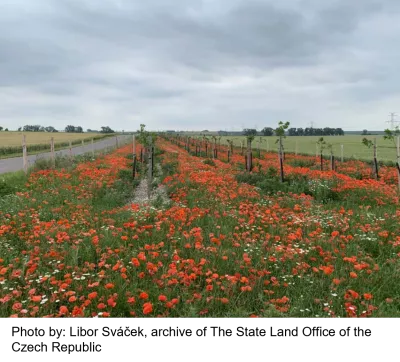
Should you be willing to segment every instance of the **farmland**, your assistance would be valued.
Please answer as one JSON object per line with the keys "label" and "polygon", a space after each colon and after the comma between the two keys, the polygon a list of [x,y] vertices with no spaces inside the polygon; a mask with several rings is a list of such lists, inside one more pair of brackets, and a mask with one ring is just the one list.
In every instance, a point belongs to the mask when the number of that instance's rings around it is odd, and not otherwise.
{"label": "farmland", "polygon": [[72,141],[79,140],[87,138],[93,138],[100,135],[97,133],[75,133],[57,132],[53,133],[43,132],[20,132],[10,131],[8,132],[0,132],[0,147],[21,146],[22,140],[22,136],[26,134],[26,141],[27,145],[47,144],[49,143],[52,136],[55,143]]}
{"label": "farmland", "polygon": [[[332,144],[334,153],[337,157],[341,157],[341,145],[343,145],[343,154],[345,158],[350,158],[370,161],[373,156],[373,150],[364,146],[361,142],[364,137],[371,140],[376,138],[377,142],[378,159],[382,161],[392,161],[396,159],[396,145],[389,141],[385,140],[382,135],[374,136],[348,135],[343,136],[325,136],[323,137],[326,142]],[[291,153],[295,153],[297,144],[297,153],[302,154],[316,155],[316,144],[320,136],[288,136],[285,140],[285,151]],[[272,136],[268,137],[262,135],[261,139],[260,148],[264,150],[277,151],[276,137]],[[226,139],[233,140],[236,147],[239,147],[242,141],[246,145],[246,136],[221,136],[221,144],[227,144]],[[254,142],[254,148],[258,148],[260,137],[256,135]],[[330,152],[327,148],[323,153],[329,156]]]}
{"label": "farmland", "polygon": [[[157,198],[139,203],[133,196],[147,173],[145,164],[138,163],[136,179],[132,180],[132,146],[125,146],[108,155],[91,160],[83,159],[71,166],[61,164],[55,169],[35,170],[17,190],[0,193],[0,316],[29,317],[146,317],[286,317],[400,317],[400,228],[399,196],[396,169],[382,166],[380,180],[372,179],[370,167],[361,161],[351,160],[337,164],[336,171],[330,171],[327,162],[321,172],[314,157],[288,154],[284,161],[285,183],[278,179],[278,159],[275,153],[262,153],[251,172],[244,172],[243,157],[235,150],[228,161],[226,147],[219,150],[218,159],[207,158],[203,149],[196,154],[192,144],[188,151],[183,140],[158,138],[156,145],[154,189],[164,188],[168,199]],[[141,145],[137,144],[136,154],[140,154]],[[4,190],[11,179],[3,181]]]}
{"label": "farmland", "polygon": [[69,140],[74,145],[81,144],[82,140],[87,143],[93,139],[98,140],[108,136],[103,134],[95,133],[73,133],[57,132],[53,133],[45,132],[12,132],[0,132],[0,158],[14,157],[22,155],[22,139],[25,134],[28,153],[32,154],[50,150],[50,146],[51,138],[54,137],[55,148],[57,149],[69,147]]}

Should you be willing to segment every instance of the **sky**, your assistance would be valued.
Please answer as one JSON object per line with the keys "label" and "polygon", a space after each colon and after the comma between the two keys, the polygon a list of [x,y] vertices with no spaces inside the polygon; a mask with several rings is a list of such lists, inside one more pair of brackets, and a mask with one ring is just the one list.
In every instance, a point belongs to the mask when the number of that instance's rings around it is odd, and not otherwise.
{"label": "sky", "polygon": [[292,127],[341,127],[345,130],[381,130],[388,127],[389,112],[400,112],[400,1],[396,0],[165,0],[0,0],[0,126],[15,129],[26,124],[38,124],[63,129],[68,124],[94,129],[107,125],[116,130],[136,130],[142,122],[151,130],[238,130],[249,128],[275,127],[279,121],[290,121]]}

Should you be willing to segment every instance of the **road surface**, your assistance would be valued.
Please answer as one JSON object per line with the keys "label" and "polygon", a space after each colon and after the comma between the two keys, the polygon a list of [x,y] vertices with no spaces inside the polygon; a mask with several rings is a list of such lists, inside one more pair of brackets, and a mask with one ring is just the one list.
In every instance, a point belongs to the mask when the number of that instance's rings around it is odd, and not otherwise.
{"label": "road surface", "polygon": [[[0,174],[11,172],[15,172],[23,169],[23,157],[12,157],[14,158],[0,159]],[[116,137],[109,137],[94,143],[94,150],[101,150],[111,146],[116,146],[116,138],[118,138],[118,144],[122,145],[130,136],[121,135]],[[85,153],[92,152],[92,146],[90,142],[83,147],[82,146],[72,147],[72,155],[80,155]],[[37,159],[50,158],[52,154],[49,152],[33,155],[28,156],[28,167],[33,165]],[[55,152],[56,156],[59,155],[69,155],[69,148],[61,150]]]}

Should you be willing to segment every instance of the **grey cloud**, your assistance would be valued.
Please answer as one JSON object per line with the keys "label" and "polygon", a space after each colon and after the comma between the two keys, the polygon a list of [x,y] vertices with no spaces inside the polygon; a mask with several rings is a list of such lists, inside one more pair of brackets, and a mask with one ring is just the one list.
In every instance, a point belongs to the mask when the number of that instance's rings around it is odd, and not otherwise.
{"label": "grey cloud", "polygon": [[[62,128],[68,116],[94,127],[99,122],[117,122],[118,127],[127,129],[123,119],[131,119],[135,114],[155,129],[165,125],[201,128],[201,122],[213,128],[239,127],[247,122],[260,123],[291,116],[294,125],[304,126],[309,120],[317,121],[318,116],[309,110],[317,108],[321,113],[339,104],[347,108],[348,120],[355,123],[351,107],[358,109],[362,103],[374,99],[386,105],[388,99],[400,98],[396,84],[400,79],[392,74],[396,71],[400,53],[394,48],[380,61],[377,49],[395,45],[395,40],[379,30],[379,25],[396,29],[396,24],[384,22],[400,12],[400,7],[396,1],[352,0],[332,0],[328,1],[304,0],[258,1],[242,0],[196,1],[192,0],[148,1],[73,1],[37,0],[34,4],[26,0],[17,0],[1,8],[0,15],[0,94],[6,94],[0,100],[0,123],[11,126],[16,122],[28,124],[30,115]],[[365,116],[376,119],[382,107],[366,106]],[[338,116],[333,112],[319,122],[332,122]]]}

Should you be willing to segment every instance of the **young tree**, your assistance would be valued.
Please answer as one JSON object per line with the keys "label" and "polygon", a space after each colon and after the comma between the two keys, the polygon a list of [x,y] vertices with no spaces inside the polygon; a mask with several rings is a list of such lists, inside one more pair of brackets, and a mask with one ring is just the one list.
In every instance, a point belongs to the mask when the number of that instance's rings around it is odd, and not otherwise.
{"label": "young tree", "polygon": [[249,172],[251,172],[253,167],[252,162],[252,141],[254,140],[255,136],[253,132],[249,132],[246,137],[247,141],[247,145],[246,164],[246,170]]}
{"label": "young tree", "polygon": [[391,130],[387,129],[383,132],[385,132],[384,139],[387,140],[392,141],[394,145],[396,148],[396,165],[398,176],[398,182],[399,192],[400,190],[400,129],[398,125],[394,130]]}
{"label": "young tree", "polygon": [[233,144],[234,144],[233,140],[227,139],[227,142],[229,146],[230,154],[231,155],[233,155]]}
{"label": "young tree", "polygon": [[284,174],[283,163],[284,153],[283,142],[283,138],[286,138],[285,133],[285,132],[288,128],[290,126],[290,122],[285,122],[279,121],[278,126],[275,130],[275,134],[278,138],[276,141],[279,145],[278,151],[280,167],[280,178],[281,182],[284,182]]}
{"label": "young tree", "polygon": [[214,135],[211,137],[213,141],[213,148],[212,152],[213,156],[211,157],[216,158],[217,158],[217,137]]}
{"label": "young tree", "polygon": [[324,137],[320,137],[317,143],[318,147],[319,145],[320,157],[320,168],[322,172],[323,170],[323,151],[326,146],[326,141],[322,138]]}
{"label": "young tree", "polygon": [[377,180],[379,176],[378,171],[378,167],[376,151],[376,139],[374,139],[374,142],[364,137],[362,140],[362,144],[368,148],[369,149],[373,147],[373,170],[374,176]]}

